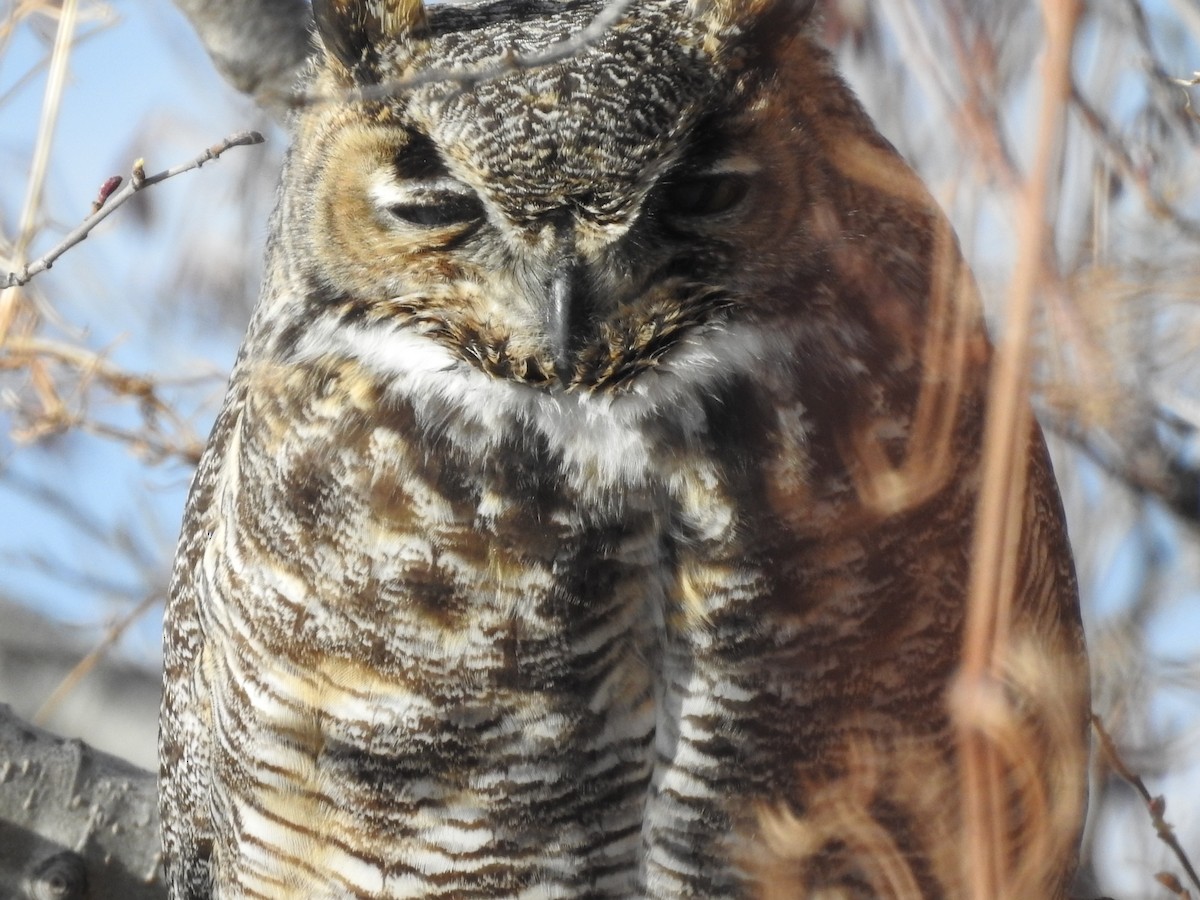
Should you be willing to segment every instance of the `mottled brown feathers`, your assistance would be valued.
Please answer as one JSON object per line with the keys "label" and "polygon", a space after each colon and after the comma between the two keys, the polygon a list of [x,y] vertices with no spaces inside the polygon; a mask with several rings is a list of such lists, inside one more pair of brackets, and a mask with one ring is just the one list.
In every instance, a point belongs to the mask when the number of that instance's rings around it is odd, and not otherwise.
{"label": "mottled brown feathers", "polygon": [[[601,36],[554,63],[463,82],[436,80],[388,92],[397,79],[435,69],[483,70],[578,34],[601,9],[599,1],[508,0],[471,7],[329,0],[313,5],[323,48],[310,74],[312,95],[341,97],[352,83],[377,86],[369,98],[317,103],[298,111],[271,235],[262,296],[188,501],[167,608],[161,741],[164,850],[172,898],[607,898],[964,897],[960,784],[951,724],[978,496],[990,351],[974,289],[949,228],[919,180],[876,131],[803,25],[810,4],[775,0],[638,0]],[[1010,715],[998,723],[1013,753],[1001,780],[1013,835],[1012,870],[1031,898],[1064,898],[1083,804],[1086,670],[1072,565],[1053,477],[1036,426],[1029,434],[1009,655],[1000,679]]]}
{"label": "mottled brown feathers", "polygon": [[313,0],[313,15],[317,33],[331,59],[359,82],[373,82],[372,73],[377,71],[378,53],[387,45],[422,35],[426,26],[426,14],[422,0]]}

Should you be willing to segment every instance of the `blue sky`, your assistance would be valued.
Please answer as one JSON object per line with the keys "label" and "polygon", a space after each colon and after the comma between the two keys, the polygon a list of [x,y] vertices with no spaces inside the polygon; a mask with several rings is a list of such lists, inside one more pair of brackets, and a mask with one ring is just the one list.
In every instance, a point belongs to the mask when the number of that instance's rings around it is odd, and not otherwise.
{"label": "blue sky", "polygon": [[[243,324],[240,317],[205,310],[212,298],[187,291],[178,283],[181,264],[211,270],[213,279],[239,255],[257,263],[265,221],[246,241],[236,230],[239,177],[257,177],[272,184],[281,147],[278,132],[273,146],[233,150],[229,157],[155,187],[150,198],[154,218],[148,228],[140,224],[130,204],[118,211],[35,282],[57,311],[95,349],[110,348],[113,362],[137,373],[210,375],[205,386],[182,393],[187,411],[195,411],[196,429],[206,432]],[[96,22],[81,21],[79,34],[95,33],[75,47],[56,132],[44,204],[50,222],[31,248],[35,257],[84,217],[100,184],[111,174],[127,175],[134,157],[144,156],[149,173],[182,162],[231,132],[265,126],[258,111],[222,83],[183,20],[168,3],[135,0],[116,6],[117,21],[97,31]],[[27,564],[36,555],[58,562],[60,572],[73,571],[134,588],[144,576],[102,543],[64,524],[60,516],[11,485],[42,482],[74,499],[110,531],[124,526],[159,559],[169,559],[190,470],[173,462],[147,468],[120,444],[74,433],[33,446],[13,443],[5,420],[0,431],[0,460],[10,476],[0,486],[0,592],[71,621],[105,620],[121,603],[72,586]],[[53,23],[43,19],[40,28],[21,27],[0,58],[0,97],[12,92],[0,109],[0,162],[8,174],[0,188],[0,212],[8,232],[15,229],[41,107]],[[139,420],[127,403],[97,410],[132,427]],[[151,613],[144,622],[142,648],[157,647],[158,616]],[[240,312],[251,298],[238,297],[232,305]],[[40,66],[40,73],[18,86],[19,79]]]}

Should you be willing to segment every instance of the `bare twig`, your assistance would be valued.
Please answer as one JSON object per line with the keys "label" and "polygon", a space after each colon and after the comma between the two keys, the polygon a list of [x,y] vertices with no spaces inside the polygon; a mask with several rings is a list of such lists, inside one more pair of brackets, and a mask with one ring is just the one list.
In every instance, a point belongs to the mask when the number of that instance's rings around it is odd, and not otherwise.
{"label": "bare twig", "polygon": [[[1172,206],[1153,185],[1149,174],[1135,163],[1127,147],[1117,135],[1111,124],[1082,93],[1077,86],[1072,86],[1072,104],[1082,117],[1083,121],[1102,146],[1110,161],[1123,177],[1140,191],[1149,210],[1156,215],[1172,222],[1183,232],[1192,237],[1200,237],[1200,223],[1190,219]],[[1197,115],[1189,107],[1188,111],[1192,116]]]}
{"label": "bare twig", "polygon": [[196,0],[176,0],[176,4],[192,21],[219,69],[241,90],[252,94],[266,108],[295,107],[318,102],[376,101],[395,96],[399,92],[435,83],[448,82],[470,87],[516,71],[527,71],[560,62],[599,41],[632,5],[633,0],[610,0],[582,30],[537,52],[521,54],[510,50],[489,63],[467,68],[430,68],[409,76],[334,94],[283,91],[280,85],[290,85],[308,47],[310,19],[304,3],[293,0],[273,0],[252,4],[234,0],[216,2]]}
{"label": "bare twig", "polygon": [[1197,113],[1192,103],[1190,88],[1200,85],[1200,70],[1193,73],[1192,77],[1185,79],[1176,78],[1171,80],[1183,89],[1185,104],[1184,110],[1189,117],[1195,121],[1200,122],[1200,113]]}
{"label": "bare twig", "polygon": [[1167,99],[1163,102],[1167,105],[1174,105],[1170,98],[1175,94],[1176,86],[1183,86],[1185,90],[1192,85],[1172,76],[1156,54],[1147,16],[1142,4],[1136,0],[1126,0],[1125,4],[1133,29],[1133,35],[1143,54],[1143,66],[1150,78],[1150,83],[1159,88],[1162,95]]}
{"label": "bare twig", "polygon": [[85,240],[93,229],[102,221],[139,191],[172,177],[202,166],[233,147],[258,144],[264,141],[263,135],[255,131],[243,131],[230,136],[208,148],[193,159],[153,175],[145,175],[140,160],[135,163],[130,181],[107,197],[107,201],[90,215],[57,245],[41,257],[23,267],[21,272],[9,272],[5,287],[16,287],[28,283],[34,276],[48,269],[69,249]]}
{"label": "bare twig", "polygon": [[[0,369],[28,369],[41,398],[42,410],[24,436],[33,437],[77,427],[128,444],[137,451],[156,460],[175,456],[194,465],[204,445],[193,429],[161,395],[161,388],[169,383],[178,384],[179,380],[164,380],[128,372],[110,362],[105,354],[72,344],[43,339],[10,337],[0,348]],[[143,428],[130,430],[91,420],[81,411],[72,412],[60,398],[53,381],[43,372],[45,361],[52,361],[78,373],[81,397],[86,396],[86,387],[97,382],[115,395],[136,401],[143,417]],[[165,435],[158,425],[162,420],[169,424],[169,431]]]}
{"label": "bare twig", "polygon": [[130,627],[162,598],[161,594],[154,592],[146,597],[124,616],[116,621],[97,645],[74,666],[42,704],[34,715],[32,720],[35,724],[44,725],[65,697],[73,691],[78,685],[95,667]]}
{"label": "bare twig", "polygon": [[[1172,827],[1165,819],[1166,802],[1164,797],[1152,795],[1141,778],[1124,763],[1111,737],[1105,729],[1099,716],[1093,715],[1091,719],[1093,728],[1099,739],[1104,757],[1113,770],[1139,794],[1145,803],[1159,839],[1170,848],[1180,862],[1192,884],[1200,891],[1200,876],[1176,836]],[[1159,879],[1164,886],[1172,887],[1173,875],[1165,882],[1160,874]],[[1177,893],[1183,890],[1180,885]],[[1179,885],[1176,879],[1173,884]]]}
{"label": "bare twig", "polygon": [[[52,63],[52,57],[40,60],[31,66],[11,83],[7,85],[4,91],[0,95],[0,108],[5,105],[25,88],[43,71]],[[111,20],[106,17],[100,23],[89,28],[85,31],[77,31],[72,44],[73,48],[78,48],[106,32],[111,25]],[[11,34],[11,28],[6,35],[3,28],[4,23],[0,20],[0,55],[4,50],[4,46],[7,37]],[[85,18],[81,14],[80,19]]]}
{"label": "bare twig", "polygon": [[13,338],[2,346],[7,355],[0,356],[0,369],[26,365],[30,357],[49,358],[65,364],[90,376],[99,378],[117,393],[134,396],[140,399],[153,400],[154,384],[152,379],[126,372],[113,365],[104,355],[73,344],[35,338]]}
{"label": "bare twig", "polygon": [[[965,23],[961,5],[941,0],[948,42],[956,60],[956,71],[964,80],[964,95],[958,117],[961,129],[974,139],[973,144],[985,158],[985,170],[1008,190],[1016,190],[1020,182],[1019,168],[1006,135],[1000,127],[1001,118],[993,88],[995,78],[994,65],[995,53],[980,54],[980,36],[967,37],[964,33]],[[984,65],[984,60],[991,60],[993,65]]]}
{"label": "bare twig", "polygon": [[[1134,493],[1156,498],[1181,520],[1193,528],[1200,527],[1200,469],[1159,441],[1143,442],[1131,450],[1122,446],[1099,430],[1086,428],[1068,419],[1048,414],[1042,418],[1047,428],[1071,443],[1102,469]],[[1170,426],[1176,426],[1167,410],[1155,406],[1152,419]]]}

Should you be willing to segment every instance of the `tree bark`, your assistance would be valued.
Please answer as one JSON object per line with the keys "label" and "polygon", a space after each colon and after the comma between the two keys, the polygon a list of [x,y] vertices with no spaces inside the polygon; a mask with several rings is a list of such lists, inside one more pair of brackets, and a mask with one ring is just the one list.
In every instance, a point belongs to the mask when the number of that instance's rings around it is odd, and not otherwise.
{"label": "tree bark", "polygon": [[6,704],[0,704],[0,897],[39,900],[162,900],[166,895],[160,864],[160,845],[156,776],[124,761],[97,751],[78,740],[64,739],[22,721]]}

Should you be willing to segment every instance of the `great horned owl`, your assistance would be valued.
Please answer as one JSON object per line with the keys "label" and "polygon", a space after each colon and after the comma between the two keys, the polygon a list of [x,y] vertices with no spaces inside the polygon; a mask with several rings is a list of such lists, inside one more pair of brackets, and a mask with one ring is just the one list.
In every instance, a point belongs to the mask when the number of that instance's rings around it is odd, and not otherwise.
{"label": "great horned owl", "polygon": [[[948,694],[960,661],[990,351],[968,278],[941,215],[807,36],[808,4],[791,0],[634,0],[596,27],[597,0],[517,0],[424,10],[418,0],[315,0],[317,52],[283,176],[261,299],[188,503],[168,606],[161,753],[166,864],[172,897],[678,898],[963,896],[960,784]],[[1011,646],[1053,662],[1064,682],[1080,682],[1084,663],[1074,579],[1056,490],[1036,426],[1029,433],[1023,529],[1008,542],[1016,556]],[[1007,686],[1033,740],[1027,770],[1008,773],[1015,865],[1030,815],[1064,807],[1067,836],[1027,897],[1063,894],[1082,795],[1037,754],[1054,753],[1050,718],[1015,676]],[[1068,765],[1077,765],[1086,701],[1064,689]]]}

